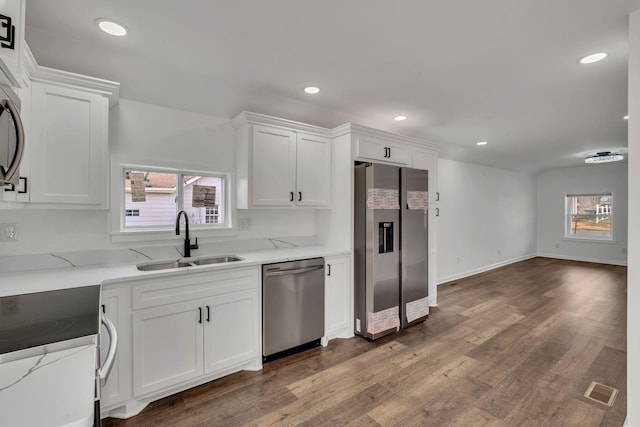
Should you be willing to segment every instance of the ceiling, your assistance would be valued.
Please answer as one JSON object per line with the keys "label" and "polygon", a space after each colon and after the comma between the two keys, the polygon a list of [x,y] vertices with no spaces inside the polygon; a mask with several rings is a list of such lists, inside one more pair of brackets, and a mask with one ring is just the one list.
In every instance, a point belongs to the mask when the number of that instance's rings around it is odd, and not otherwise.
{"label": "ceiling", "polygon": [[[627,135],[627,36],[629,12],[640,9],[640,0],[367,0],[190,0],[186,2],[150,0],[29,0],[26,5],[26,39],[39,65],[121,82],[120,97],[229,119],[244,109],[330,128],[351,122],[426,140],[442,147],[441,157],[531,173],[559,167],[581,165],[586,154],[607,150],[626,152]],[[131,33],[125,37],[108,36],[97,29],[95,18],[109,17],[126,25]],[[583,55],[603,51],[609,53],[605,61],[583,66],[576,62]],[[322,88],[318,95],[306,95],[302,89],[310,84]],[[403,123],[391,120],[397,113],[409,116]],[[477,141],[489,141],[485,147],[475,146]]]}

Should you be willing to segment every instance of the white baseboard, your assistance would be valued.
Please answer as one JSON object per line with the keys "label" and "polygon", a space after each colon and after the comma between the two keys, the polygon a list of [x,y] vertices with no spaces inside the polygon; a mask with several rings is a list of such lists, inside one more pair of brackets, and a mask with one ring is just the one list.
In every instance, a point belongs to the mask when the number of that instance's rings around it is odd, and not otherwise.
{"label": "white baseboard", "polygon": [[535,256],[557,259],[586,262],[615,265],[623,266],[627,266],[627,262],[623,261],[615,260],[600,259],[584,257],[563,255],[554,254],[546,253],[539,253]]}
{"label": "white baseboard", "polygon": [[501,267],[518,262],[533,258],[541,255],[529,254],[524,256],[511,259],[503,261],[485,266],[448,276],[437,279],[437,283],[438,285],[457,280],[477,274],[492,270]]}

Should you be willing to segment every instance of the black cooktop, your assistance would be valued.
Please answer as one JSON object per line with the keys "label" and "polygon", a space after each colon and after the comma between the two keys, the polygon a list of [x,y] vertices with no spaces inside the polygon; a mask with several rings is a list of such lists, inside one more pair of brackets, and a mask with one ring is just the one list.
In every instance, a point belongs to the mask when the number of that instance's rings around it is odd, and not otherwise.
{"label": "black cooktop", "polygon": [[99,329],[99,319],[100,285],[90,286],[34,293],[10,296],[0,298],[0,354],[16,351],[67,340],[97,334]]}

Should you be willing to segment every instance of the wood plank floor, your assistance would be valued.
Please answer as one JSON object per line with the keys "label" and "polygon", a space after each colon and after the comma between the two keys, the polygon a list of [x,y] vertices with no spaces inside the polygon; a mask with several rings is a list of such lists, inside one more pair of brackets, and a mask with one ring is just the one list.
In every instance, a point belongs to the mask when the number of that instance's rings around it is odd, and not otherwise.
{"label": "wood plank floor", "polygon": [[[439,286],[439,307],[432,310],[429,321],[371,343],[359,337],[346,340],[332,340],[326,348],[318,348],[266,364],[262,371],[237,373],[153,403],[138,416],[125,420],[105,419],[103,426],[271,426],[291,425],[314,426],[622,426],[626,412],[626,267],[537,258]],[[620,389],[612,408],[582,397],[592,380]]]}

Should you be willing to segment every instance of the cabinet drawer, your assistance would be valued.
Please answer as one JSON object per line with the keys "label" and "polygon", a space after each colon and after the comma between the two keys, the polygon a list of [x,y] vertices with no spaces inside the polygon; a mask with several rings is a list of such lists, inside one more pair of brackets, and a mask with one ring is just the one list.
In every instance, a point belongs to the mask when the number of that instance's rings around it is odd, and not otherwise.
{"label": "cabinet drawer", "polygon": [[150,279],[146,279],[138,282],[132,287],[132,305],[134,310],[191,300],[255,289],[260,288],[260,267],[255,267],[223,271],[194,273],[186,272],[184,275]]}
{"label": "cabinet drawer", "polygon": [[356,157],[361,158],[381,161],[382,162],[397,164],[408,165],[411,160],[411,153],[408,149],[381,141],[366,140],[359,138],[356,144]]}

